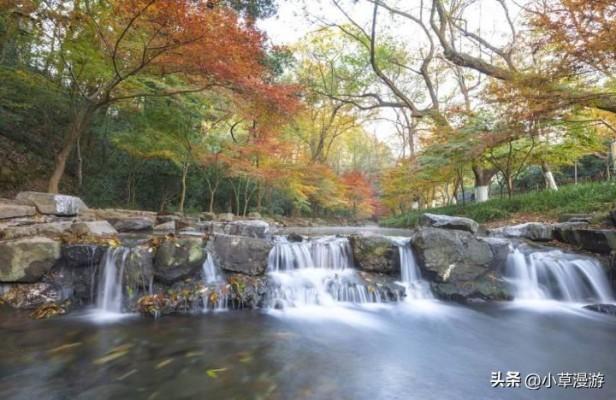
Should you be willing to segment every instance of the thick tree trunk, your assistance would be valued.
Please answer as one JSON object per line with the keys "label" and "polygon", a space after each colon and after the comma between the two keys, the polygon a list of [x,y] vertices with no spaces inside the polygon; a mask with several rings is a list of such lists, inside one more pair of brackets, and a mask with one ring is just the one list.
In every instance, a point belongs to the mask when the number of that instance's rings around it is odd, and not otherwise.
{"label": "thick tree trunk", "polygon": [[474,193],[476,202],[486,202],[489,198],[489,186],[494,173],[492,170],[487,170],[477,165],[473,165],[472,169],[474,174],[475,180],[475,186]]}
{"label": "thick tree trunk", "polygon": [[70,125],[64,140],[63,146],[56,156],[54,170],[49,180],[48,187],[48,193],[59,193],[59,185],[66,169],[66,163],[77,141],[82,135],[89,125],[96,111],[96,107],[84,107],[78,111]]}
{"label": "thick tree trunk", "polygon": [[547,189],[557,191],[558,187],[552,172],[547,162],[543,161],[541,165]]}

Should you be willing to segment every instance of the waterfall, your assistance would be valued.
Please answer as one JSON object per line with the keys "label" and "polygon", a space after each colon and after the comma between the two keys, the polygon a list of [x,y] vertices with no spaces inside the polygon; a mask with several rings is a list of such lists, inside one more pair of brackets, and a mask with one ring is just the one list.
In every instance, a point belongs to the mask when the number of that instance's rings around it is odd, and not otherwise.
{"label": "waterfall", "polygon": [[229,286],[225,280],[220,269],[216,264],[213,254],[209,250],[205,249],[206,257],[202,267],[202,276],[203,282],[206,287],[202,297],[205,310],[223,311],[228,310],[229,296]]}
{"label": "waterfall", "polygon": [[507,260],[506,274],[513,287],[515,299],[534,300],[551,299],[572,302],[613,302],[613,295],[604,271],[599,262],[591,258],[578,256],[558,250],[542,251],[532,251],[525,254],[522,247],[512,248]]}
{"label": "waterfall", "polygon": [[105,254],[101,262],[99,269],[98,293],[96,306],[100,310],[111,313],[121,313],[123,304],[123,279],[126,262],[130,249],[125,247],[109,248]]}
{"label": "waterfall", "polygon": [[205,250],[206,254],[206,258],[204,262],[202,267],[203,275],[203,279],[205,284],[209,284],[221,282],[223,279],[218,267],[216,266],[213,255],[207,250]]}
{"label": "waterfall", "polygon": [[406,300],[431,299],[433,298],[429,283],[423,280],[420,270],[416,262],[411,246],[411,239],[404,237],[388,237],[398,248],[400,261],[401,277],[401,281],[406,290]]}
{"label": "waterfall", "polygon": [[276,237],[274,246],[269,255],[268,266],[268,275],[275,286],[270,292],[273,307],[320,305],[333,305],[339,302],[356,303],[370,303],[381,302],[382,297],[378,290],[365,284],[353,268],[353,259],[349,239],[332,236],[326,236],[298,242],[290,242],[284,237]]}

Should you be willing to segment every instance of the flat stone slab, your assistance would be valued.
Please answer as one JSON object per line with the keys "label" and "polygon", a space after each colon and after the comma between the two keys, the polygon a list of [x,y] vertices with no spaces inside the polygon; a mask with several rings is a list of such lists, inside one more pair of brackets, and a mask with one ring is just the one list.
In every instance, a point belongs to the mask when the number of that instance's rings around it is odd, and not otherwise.
{"label": "flat stone slab", "polygon": [[423,213],[420,218],[420,225],[426,227],[467,231],[475,234],[479,228],[479,224],[475,221],[468,218],[427,213]]}
{"label": "flat stone slab", "polygon": [[110,236],[117,235],[118,231],[107,221],[89,221],[87,222],[80,222],[76,223],[71,226],[71,231],[77,235],[100,236]]}
{"label": "flat stone slab", "polygon": [[4,219],[19,218],[33,216],[36,214],[36,208],[32,206],[16,204],[4,203],[0,203],[0,219]]}
{"label": "flat stone slab", "polygon": [[73,216],[78,215],[80,211],[84,211],[88,209],[84,202],[78,197],[65,195],[36,192],[21,192],[16,196],[16,200],[31,204],[37,209],[39,213],[47,215],[66,216]]}

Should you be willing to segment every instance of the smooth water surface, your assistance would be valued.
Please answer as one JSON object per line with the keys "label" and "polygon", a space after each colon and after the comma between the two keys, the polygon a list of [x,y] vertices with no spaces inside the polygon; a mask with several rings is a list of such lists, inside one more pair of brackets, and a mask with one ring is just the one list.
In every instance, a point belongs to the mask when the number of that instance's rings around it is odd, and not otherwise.
{"label": "smooth water surface", "polygon": [[[554,305],[537,311],[513,305],[495,305],[467,308],[427,300],[395,305],[372,305],[361,308],[345,306],[323,308],[318,306],[276,311],[239,311],[179,317],[166,317],[155,321],[134,316],[106,324],[95,324],[85,316],[74,315],[45,321],[36,321],[6,313],[0,314],[0,398],[5,399],[271,399],[580,399],[616,399],[616,319],[569,306]],[[544,389],[533,391],[523,388],[491,388],[491,372],[500,370],[526,373],[599,372],[605,374],[606,383],[602,389]]]}

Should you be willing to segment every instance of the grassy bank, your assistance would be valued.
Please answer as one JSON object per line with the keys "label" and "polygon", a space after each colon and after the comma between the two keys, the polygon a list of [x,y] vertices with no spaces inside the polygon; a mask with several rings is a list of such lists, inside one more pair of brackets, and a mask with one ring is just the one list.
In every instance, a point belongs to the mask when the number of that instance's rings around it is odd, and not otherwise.
{"label": "grassy bank", "polygon": [[439,214],[463,216],[473,219],[481,223],[518,220],[556,220],[561,214],[572,213],[606,213],[616,207],[616,183],[588,183],[561,187],[559,191],[542,191],[516,195],[511,198],[495,198],[483,203],[468,203],[464,205],[457,205],[412,212],[386,219],[380,222],[385,226],[400,227],[411,227],[416,225],[419,217],[424,211]]}

